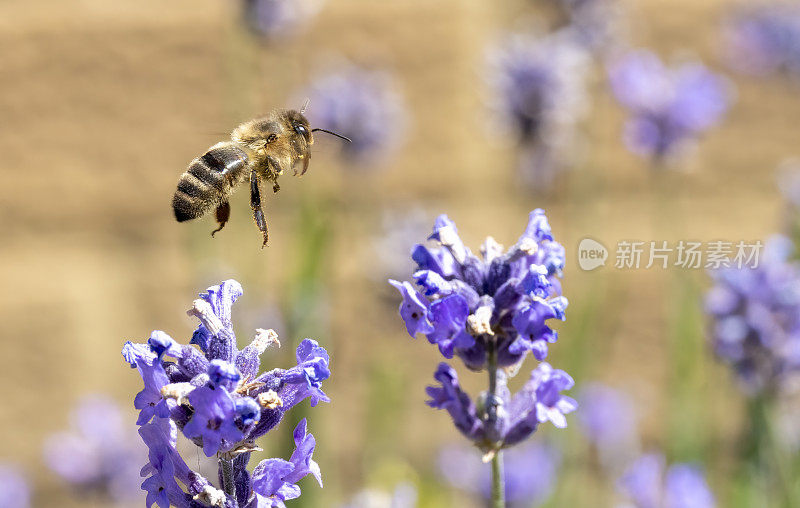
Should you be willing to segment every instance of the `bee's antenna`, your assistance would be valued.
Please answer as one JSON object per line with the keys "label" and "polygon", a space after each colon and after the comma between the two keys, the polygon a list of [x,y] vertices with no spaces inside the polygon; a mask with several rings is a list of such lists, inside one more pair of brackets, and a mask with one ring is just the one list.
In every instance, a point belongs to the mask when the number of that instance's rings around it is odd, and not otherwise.
{"label": "bee's antenna", "polygon": [[300,114],[304,114],[310,102],[310,98],[306,98],[300,110]]}
{"label": "bee's antenna", "polygon": [[342,139],[348,142],[352,143],[351,139],[343,135],[338,134],[329,130],[324,129],[320,128],[316,128],[312,129],[312,132],[318,131],[321,131],[332,135]]}

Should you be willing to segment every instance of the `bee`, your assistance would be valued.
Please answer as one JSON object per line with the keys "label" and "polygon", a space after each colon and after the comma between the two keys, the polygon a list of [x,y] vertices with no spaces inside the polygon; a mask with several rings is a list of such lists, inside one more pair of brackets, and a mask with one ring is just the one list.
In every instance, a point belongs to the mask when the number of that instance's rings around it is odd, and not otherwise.
{"label": "bee", "polygon": [[348,138],[322,128],[312,128],[304,114],[305,106],[300,110],[277,110],[263,117],[251,120],[236,127],[231,134],[231,140],[218,143],[201,156],[193,160],[180,178],[172,202],[175,218],[179,223],[200,217],[214,209],[218,228],[211,232],[212,236],[224,228],[230,217],[229,199],[234,190],[246,181],[250,183],[250,203],[254,221],[263,236],[262,248],[268,244],[268,228],[262,207],[261,183],[271,183],[274,194],[279,191],[278,177],[292,169],[295,176],[301,176],[307,172],[311,156],[310,148],[314,142],[313,132],[322,131],[350,142]]}

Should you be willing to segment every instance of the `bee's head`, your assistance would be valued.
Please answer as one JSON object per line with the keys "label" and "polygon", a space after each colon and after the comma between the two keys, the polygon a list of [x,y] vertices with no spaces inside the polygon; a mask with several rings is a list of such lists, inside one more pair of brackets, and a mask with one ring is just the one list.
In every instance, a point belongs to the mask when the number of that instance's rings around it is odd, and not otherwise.
{"label": "bee's head", "polygon": [[308,146],[312,145],[314,141],[311,127],[309,122],[302,112],[294,110],[287,110],[284,114],[284,122],[286,130],[291,138],[302,138]]}
{"label": "bee's head", "polygon": [[318,131],[324,132],[340,138],[348,142],[352,141],[347,137],[329,130],[321,128],[310,129],[310,123],[304,115],[305,111],[309,104],[309,99],[306,99],[302,107],[299,111],[291,110],[287,111],[286,115],[291,125],[293,132],[304,137],[308,143],[309,146],[313,144],[313,132]]}

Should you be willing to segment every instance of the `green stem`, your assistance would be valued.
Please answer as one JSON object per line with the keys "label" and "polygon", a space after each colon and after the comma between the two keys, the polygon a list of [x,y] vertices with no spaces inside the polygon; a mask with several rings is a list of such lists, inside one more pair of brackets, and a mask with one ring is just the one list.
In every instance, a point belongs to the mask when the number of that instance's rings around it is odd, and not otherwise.
{"label": "green stem", "polygon": [[[505,496],[502,451],[498,449],[494,454],[491,460],[492,474],[492,508],[505,508]],[[489,404],[487,420],[492,421],[497,418],[497,409],[496,405],[497,397],[497,354],[495,344],[489,341],[487,360],[487,367],[489,375]]]}
{"label": "green stem", "polygon": [[228,495],[235,496],[235,485],[233,475],[233,460],[220,457],[219,460],[219,465],[222,475],[223,491]]}
{"label": "green stem", "polygon": [[497,451],[493,457],[491,462],[492,466],[492,508],[505,508],[504,479],[502,451]]}
{"label": "green stem", "polygon": [[789,507],[793,506],[792,478],[777,436],[773,422],[775,397],[770,395],[761,395],[753,398],[749,403],[751,426],[751,430],[755,435],[751,437],[751,442],[754,449],[751,455],[752,462],[757,470],[766,471],[769,476],[774,488],[779,494],[781,506]]}

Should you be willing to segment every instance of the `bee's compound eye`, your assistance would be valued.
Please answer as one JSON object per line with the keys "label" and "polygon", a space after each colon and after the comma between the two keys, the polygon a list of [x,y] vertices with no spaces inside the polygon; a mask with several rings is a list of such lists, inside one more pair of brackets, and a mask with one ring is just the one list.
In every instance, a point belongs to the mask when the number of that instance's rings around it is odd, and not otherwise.
{"label": "bee's compound eye", "polygon": [[301,124],[295,124],[294,129],[297,133],[308,139],[309,133],[308,129],[303,125]]}

